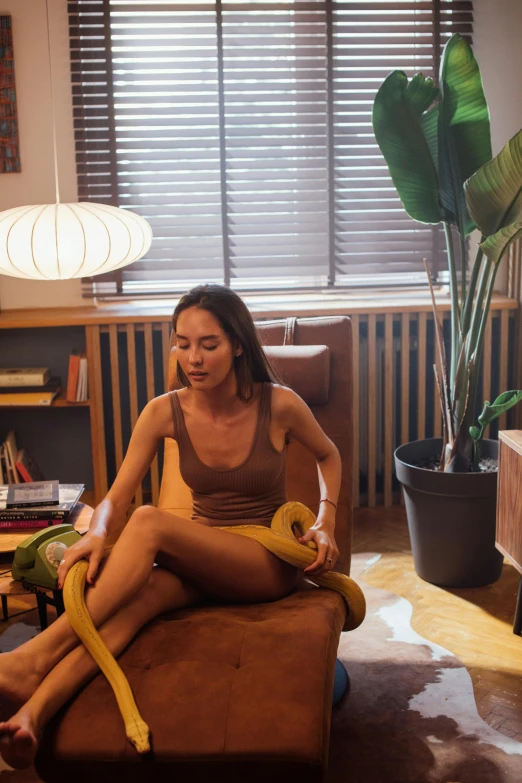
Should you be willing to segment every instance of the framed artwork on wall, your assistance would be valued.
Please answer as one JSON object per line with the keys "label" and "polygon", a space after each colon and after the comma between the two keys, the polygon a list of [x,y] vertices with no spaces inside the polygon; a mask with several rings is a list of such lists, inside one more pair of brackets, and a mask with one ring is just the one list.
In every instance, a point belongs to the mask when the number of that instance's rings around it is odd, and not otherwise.
{"label": "framed artwork on wall", "polygon": [[11,15],[0,15],[0,173],[21,172],[18,131],[17,111],[13,51]]}

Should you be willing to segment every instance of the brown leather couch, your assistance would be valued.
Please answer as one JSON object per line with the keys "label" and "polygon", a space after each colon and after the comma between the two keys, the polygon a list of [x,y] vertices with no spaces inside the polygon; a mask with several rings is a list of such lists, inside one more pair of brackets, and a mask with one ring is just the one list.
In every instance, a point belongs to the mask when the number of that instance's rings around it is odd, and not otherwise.
{"label": "brown leather couch", "polygon": [[[195,783],[215,781],[261,783],[324,782],[327,767],[336,653],[347,606],[338,592],[314,586],[304,579],[295,591],[280,601],[252,605],[205,605],[167,613],[149,623],[118,658],[133,690],[141,714],[152,730],[152,753],[140,757],[126,739],[112,691],[100,673],[47,726],[36,762],[37,772],[47,783],[111,782],[116,779],[130,783],[164,779]],[[349,574],[352,525],[352,367],[351,324],[347,317],[321,317],[257,323],[258,331],[271,359],[286,380],[309,404],[319,423],[340,450],[344,469],[336,522],[336,540],[341,553],[335,570]],[[301,501],[317,513],[319,493],[316,464],[312,456],[295,441],[288,446],[288,498]],[[160,507],[185,516],[189,515],[189,495],[177,468],[177,445],[171,440],[166,445]],[[175,388],[175,359],[173,350],[170,370],[171,388]]]}

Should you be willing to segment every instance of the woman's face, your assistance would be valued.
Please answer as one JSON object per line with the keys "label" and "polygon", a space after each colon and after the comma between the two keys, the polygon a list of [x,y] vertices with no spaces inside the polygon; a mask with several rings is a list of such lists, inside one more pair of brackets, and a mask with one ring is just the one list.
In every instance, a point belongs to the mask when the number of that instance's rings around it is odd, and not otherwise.
{"label": "woman's face", "polygon": [[183,311],[178,318],[176,326],[176,349],[177,360],[193,388],[207,390],[221,384],[233,371],[233,363],[236,352],[241,352],[240,347],[235,350],[229,338],[213,315],[206,310],[193,306]]}

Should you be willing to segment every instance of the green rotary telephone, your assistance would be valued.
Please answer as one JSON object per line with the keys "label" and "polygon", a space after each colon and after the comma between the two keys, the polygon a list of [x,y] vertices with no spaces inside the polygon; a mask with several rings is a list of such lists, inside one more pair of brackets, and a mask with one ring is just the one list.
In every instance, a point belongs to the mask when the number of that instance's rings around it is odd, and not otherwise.
{"label": "green rotary telephone", "polygon": [[44,588],[56,590],[58,584],[57,569],[67,548],[82,538],[70,523],[51,526],[35,533],[18,545],[14,557],[12,567],[12,575],[13,579]]}

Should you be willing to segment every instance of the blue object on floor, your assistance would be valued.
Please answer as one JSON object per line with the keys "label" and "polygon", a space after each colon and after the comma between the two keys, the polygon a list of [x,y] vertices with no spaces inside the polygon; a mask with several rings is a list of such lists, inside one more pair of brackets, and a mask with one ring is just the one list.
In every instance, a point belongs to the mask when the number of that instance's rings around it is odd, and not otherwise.
{"label": "blue object on floor", "polygon": [[349,679],[346,670],[340,660],[336,658],[333,694],[332,703],[332,707],[335,707],[341,700],[347,692],[349,684]]}

